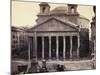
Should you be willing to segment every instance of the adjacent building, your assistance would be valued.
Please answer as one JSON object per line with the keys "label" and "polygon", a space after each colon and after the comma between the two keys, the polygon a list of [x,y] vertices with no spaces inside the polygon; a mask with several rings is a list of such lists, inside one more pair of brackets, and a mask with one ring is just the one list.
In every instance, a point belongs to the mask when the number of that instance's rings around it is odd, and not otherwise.
{"label": "adjacent building", "polygon": [[21,58],[19,56],[22,51],[22,53],[25,52],[27,49],[27,40],[28,42],[26,34],[24,30],[20,28],[12,26],[11,29],[11,45],[12,53],[12,57],[16,58],[17,57]]}
{"label": "adjacent building", "polygon": [[94,47],[93,45],[93,49],[92,52],[95,57],[94,53],[95,55],[96,51],[96,6],[93,6],[93,10],[95,15],[92,19],[91,26],[91,39],[93,43]]}

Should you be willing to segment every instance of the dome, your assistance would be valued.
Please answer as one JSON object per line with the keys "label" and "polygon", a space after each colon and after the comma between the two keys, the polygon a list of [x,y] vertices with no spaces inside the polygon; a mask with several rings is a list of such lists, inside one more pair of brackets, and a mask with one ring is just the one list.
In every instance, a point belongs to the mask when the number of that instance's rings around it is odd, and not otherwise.
{"label": "dome", "polygon": [[50,12],[54,13],[67,13],[67,7],[65,6],[59,6],[61,7],[57,7]]}
{"label": "dome", "polygon": [[44,2],[43,2],[38,5],[43,6],[47,5],[48,7],[48,3]]}

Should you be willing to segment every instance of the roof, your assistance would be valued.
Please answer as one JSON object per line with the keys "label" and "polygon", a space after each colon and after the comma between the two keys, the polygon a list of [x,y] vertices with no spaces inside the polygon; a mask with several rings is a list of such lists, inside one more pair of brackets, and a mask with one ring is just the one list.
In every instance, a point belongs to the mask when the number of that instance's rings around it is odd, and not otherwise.
{"label": "roof", "polygon": [[49,4],[45,2],[42,2],[38,5],[43,6],[49,6]]}
{"label": "roof", "polygon": [[24,31],[20,28],[12,26],[11,29],[11,31],[15,31],[17,32]]}
{"label": "roof", "polygon": [[60,6],[58,7],[57,7],[50,12],[52,13],[66,13],[67,15],[67,6]]}

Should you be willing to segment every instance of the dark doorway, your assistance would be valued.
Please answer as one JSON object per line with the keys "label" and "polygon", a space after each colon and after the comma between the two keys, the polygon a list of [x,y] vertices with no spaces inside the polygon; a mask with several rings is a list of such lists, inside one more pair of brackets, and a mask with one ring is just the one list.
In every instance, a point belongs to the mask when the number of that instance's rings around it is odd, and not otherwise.
{"label": "dark doorway", "polygon": [[[33,48],[34,50],[33,46],[34,48],[33,40],[34,38],[33,37],[29,37],[29,41],[30,51],[30,58],[32,59],[34,56],[33,52],[34,54],[34,52]],[[23,55],[25,58],[24,54]],[[29,53],[29,50],[28,51]]]}
{"label": "dark doorway", "polygon": [[72,58],[75,59],[77,58],[77,36],[73,36],[72,39]]}
{"label": "dark doorway", "polygon": [[54,61],[56,58],[56,37],[51,37],[51,57]]}
{"label": "dark doorway", "polygon": [[49,38],[48,37],[44,37],[44,59],[48,60],[49,58]]}
{"label": "dark doorway", "polygon": [[41,37],[37,37],[37,59],[40,59],[38,60],[42,59],[42,38]]}
{"label": "dark doorway", "polygon": [[59,51],[58,52],[59,54],[59,59],[62,60],[63,60],[63,37],[61,36],[59,36],[59,43],[58,41],[59,45],[59,49],[58,47]]}
{"label": "dark doorway", "polygon": [[66,41],[66,45],[65,52],[66,59],[69,59],[70,55],[70,37],[68,36],[66,36],[66,40],[64,41]]}

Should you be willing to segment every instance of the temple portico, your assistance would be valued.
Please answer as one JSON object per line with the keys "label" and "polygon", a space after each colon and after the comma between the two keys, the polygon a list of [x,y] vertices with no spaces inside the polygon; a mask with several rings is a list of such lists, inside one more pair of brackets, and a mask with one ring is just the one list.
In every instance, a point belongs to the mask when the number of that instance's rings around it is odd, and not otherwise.
{"label": "temple portico", "polygon": [[[32,37],[34,38],[30,40],[34,40],[35,44],[34,43],[35,53],[36,56],[35,56],[37,60],[44,60],[42,59],[49,60],[59,60],[74,59],[72,58],[78,59],[79,57],[79,48],[80,44],[78,32],[73,32],[69,33],[63,32],[64,33],[58,32],[53,33],[51,32],[48,33],[46,32],[41,33],[43,32],[34,32],[33,37],[32,35],[28,37]],[[33,46],[33,44],[30,45]]]}

